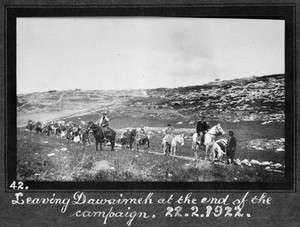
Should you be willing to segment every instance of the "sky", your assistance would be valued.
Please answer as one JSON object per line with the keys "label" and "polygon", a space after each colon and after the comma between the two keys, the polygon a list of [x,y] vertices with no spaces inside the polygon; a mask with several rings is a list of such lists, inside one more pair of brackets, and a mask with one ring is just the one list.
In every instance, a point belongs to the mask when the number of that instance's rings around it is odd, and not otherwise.
{"label": "sky", "polygon": [[17,18],[17,94],[53,90],[66,90],[78,88],[84,90],[119,89],[143,89],[163,87],[170,88],[184,86],[200,85],[217,79],[224,80],[238,78],[284,73],[284,20],[231,19],[180,18],[146,17],[98,17],[36,18]]}

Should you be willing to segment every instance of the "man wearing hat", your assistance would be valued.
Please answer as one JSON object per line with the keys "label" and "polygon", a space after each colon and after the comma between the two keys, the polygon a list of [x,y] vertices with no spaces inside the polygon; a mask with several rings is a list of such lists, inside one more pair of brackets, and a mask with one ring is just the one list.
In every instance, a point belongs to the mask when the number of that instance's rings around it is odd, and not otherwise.
{"label": "man wearing hat", "polygon": [[107,114],[106,112],[102,112],[102,115],[99,121],[99,125],[103,128],[104,134],[107,134],[109,131],[109,119],[107,118]]}
{"label": "man wearing hat", "polygon": [[196,131],[198,135],[199,137],[200,135],[200,145],[203,145],[204,143],[204,136],[207,131],[208,131],[209,127],[209,122],[205,121],[205,116],[203,115],[201,115],[201,120],[199,121],[197,121],[196,127]]}
{"label": "man wearing hat", "polygon": [[141,125],[140,129],[137,131],[137,142],[139,142],[139,141],[144,139],[148,136],[147,135],[144,129],[144,125]]}
{"label": "man wearing hat", "polygon": [[122,139],[126,139],[130,134],[130,129],[128,128],[127,127],[125,132],[124,130],[120,137]]}
{"label": "man wearing hat", "polygon": [[165,129],[164,128],[163,134],[164,132],[164,137],[162,143],[163,147],[164,147],[163,152],[166,156],[167,154],[167,148],[169,145],[169,149],[170,149],[173,137],[173,133],[174,129],[172,128],[170,124],[169,123]]}
{"label": "man wearing hat", "polygon": [[124,149],[126,144],[127,144],[127,147],[129,142],[130,136],[130,130],[128,127],[125,132],[124,130],[120,137],[121,142],[122,146],[123,150]]}

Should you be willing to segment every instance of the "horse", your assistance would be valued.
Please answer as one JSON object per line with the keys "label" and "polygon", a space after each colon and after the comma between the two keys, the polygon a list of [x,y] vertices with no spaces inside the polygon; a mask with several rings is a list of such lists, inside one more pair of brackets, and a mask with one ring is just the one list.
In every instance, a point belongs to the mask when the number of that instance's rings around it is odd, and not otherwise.
{"label": "horse", "polygon": [[34,128],[34,122],[31,120],[29,120],[26,126],[27,127],[25,128],[31,132]]}
{"label": "horse", "polygon": [[166,155],[164,156],[170,155],[171,151],[171,146],[173,138],[173,136],[169,134],[167,136],[166,134],[162,141],[162,147],[163,153]]}
{"label": "horse", "polygon": [[124,137],[120,139],[122,147],[122,149],[126,149],[124,148],[129,147],[130,150],[132,150],[132,145],[136,138],[137,133],[136,129],[133,129],[129,131],[129,134],[126,133],[126,137]]}
{"label": "horse", "polygon": [[102,127],[92,122],[89,122],[88,124],[88,128],[89,132],[91,129],[93,132],[94,138],[95,136],[96,151],[98,151],[98,144],[100,144],[100,149],[102,152],[102,143],[105,142],[105,137],[110,141],[111,147],[111,151],[114,151],[116,137],[116,133],[113,129],[109,129],[109,133],[105,135],[105,134]]}
{"label": "horse", "polygon": [[[225,133],[220,124],[220,123],[216,125],[209,129],[207,133],[205,133],[204,137],[205,155],[205,160],[207,157],[208,151],[210,151],[211,147],[215,141],[216,137],[222,135],[226,134]],[[194,151],[195,155],[196,156],[200,147],[199,139],[197,133],[194,133],[193,135],[192,150]],[[197,160],[197,157],[196,158]]]}
{"label": "horse", "polygon": [[37,123],[36,121],[36,125],[35,123],[34,128],[37,134],[40,133],[42,134],[43,130],[42,123],[38,121]]}
{"label": "horse", "polygon": [[182,147],[184,144],[184,134],[180,135],[173,136],[175,137],[172,139],[171,146],[171,154],[172,152],[175,157],[176,153],[176,152],[178,144],[180,144]]}
{"label": "horse", "polygon": [[211,153],[210,151],[212,162],[221,161],[224,154],[225,155],[226,153],[228,140],[227,142],[227,139],[222,138],[224,139],[220,139],[214,142],[211,148]]}
{"label": "horse", "polygon": [[59,128],[60,135],[60,139],[62,139],[66,137],[66,132],[67,134],[66,130],[67,132],[67,127],[65,125],[61,125]]}
{"label": "horse", "polygon": [[89,136],[90,136],[90,134],[88,128],[87,122],[83,121],[82,120],[80,125],[79,126],[80,131],[79,129],[79,131],[81,139],[81,141],[84,145],[85,144],[88,142],[90,144],[91,144]]}
{"label": "horse", "polygon": [[139,151],[139,146],[144,146],[146,145],[148,149],[150,146],[150,142],[148,136],[146,136],[141,138],[136,138],[137,151]]}
{"label": "horse", "polygon": [[86,144],[88,142],[90,145],[91,143],[90,139],[89,135],[90,137],[89,129],[88,131],[87,127],[82,127],[81,131],[80,129],[81,140],[83,144]]}
{"label": "horse", "polygon": [[194,133],[192,137],[192,149],[191,147],[192,153],[194,153],[195,160],[198,160],[199,158],[199,153],[201,145],[201,137],[197,135],[199,134],[195,133]]}
{"label": "horse", "polygon": [[73,140],[73,126],[71,125],[67,125],[66,130],[66,138],[69,140]]}

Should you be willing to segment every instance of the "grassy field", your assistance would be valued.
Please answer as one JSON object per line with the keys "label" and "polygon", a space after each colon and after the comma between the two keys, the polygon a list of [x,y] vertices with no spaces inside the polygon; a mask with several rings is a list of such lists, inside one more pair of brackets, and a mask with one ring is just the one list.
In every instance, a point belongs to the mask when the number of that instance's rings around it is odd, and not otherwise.
{"label": "grassy field", "polygon": [[[104,147],[104,151],[95,151],[95,145],[76,144],[72,141],[62,140],[54,136],[38,135],[32,132],[28,132],[23,128],[18,128],[17,139],[17,176],[18,180],[54,181],[188,181],[209,182],[213,181],[226,182],[282,182],[284,179],[284,173],[266,171],[264,166],[227,165],[222,162],[214,164],[204,160],[204,152],[200,155],[202,160],[196,162],[191,159],[187,159],[165,156],[162,155],[161,146],[162,135],[161,130],[165,125],[166,122],[157,122],[154,126],[162,126],[160,127],[146,128],[150,136],[150,148],[147,153],[142,149],[139,153],[135,149],[131,151],[117,148],[115,151],[111,152],[109,147]],[[227,123],[221,124],[225,131],[233,130],[237,138],[238,142],[236,157],[241,160],[246,159],[250,160],[254,159],[261,162],[266,161],[285,165],[285,152],[275,152],[275,148],[279,146],[277,142],[260,150],[253,148],[250,142],[263,141],[260,146],[267,144],[276,139],[284,138],[284,123],[274,123],[263,125],[259,122],[249,122]],[[191,136],[193,132],[193,126],[183,127],[188,125],[175,125],[175,134],[185,133],[187,137],[184,146],[179,147],[177,155],[192,158],[193,154],[191,151]],[[141,124],[146,124],[142,120],[133,125],[127,120],[128,125],[124,124],[117,127],[113,126],[117,131],[119,136],[123,127],[131,126],[135,127]],[[211,122],[212,126],[218,122]]]}

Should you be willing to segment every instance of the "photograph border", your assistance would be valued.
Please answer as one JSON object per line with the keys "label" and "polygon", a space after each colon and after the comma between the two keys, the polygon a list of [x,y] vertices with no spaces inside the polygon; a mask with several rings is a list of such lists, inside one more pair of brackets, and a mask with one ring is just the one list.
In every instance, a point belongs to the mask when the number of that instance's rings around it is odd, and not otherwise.
{"label": "photograph border", "polygon": [[215,18],[256,19],[272,19],[285,20],[285,152],[285,182],[50,182],[26,181],[26,185],[30,187],[29,191],[35,192],[42,191],[72,191],[76,190],[97,191],[101,191],[105,190],[112,191],[131,191],[164,190],[181,191],[185,190],[206,192],[205,191],[254,191],[294,192],[296,187],[296,138],[296,81],[296,51],[295,47],[296,37],[296,19],[295,4],[290,3],[284,4],[269,4],[265,3],[259,4],[216,4],[212,5],[206,4],[193,4],[189,5],[173,4],[162,5],[157,4],[123,5],[91,5],[85,6],[77,5],[70,5],[66,6],[58,5],[31,6],[19,5],[14,6],[6,5],[4,18],[5,24],[5,74],[4,78],[5,90],[5,176],[5,189],[7,192],[11,191],[9,186],[13,181],[17,181],[16,177],[17,161],[16,133],[17,128],[16,121],[17,117],[16,106],[16,18],[21,17],[68,17],[115,16],[172,17]]}

